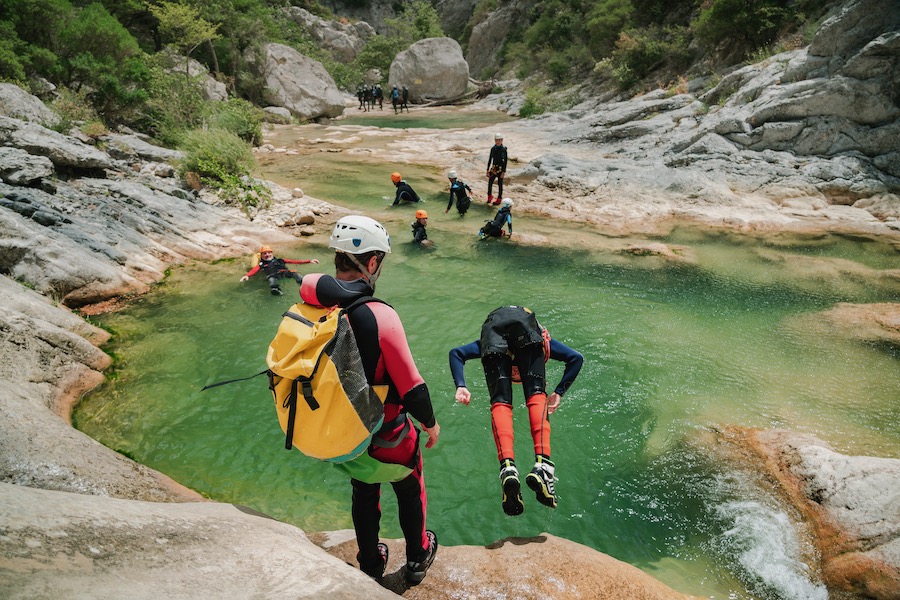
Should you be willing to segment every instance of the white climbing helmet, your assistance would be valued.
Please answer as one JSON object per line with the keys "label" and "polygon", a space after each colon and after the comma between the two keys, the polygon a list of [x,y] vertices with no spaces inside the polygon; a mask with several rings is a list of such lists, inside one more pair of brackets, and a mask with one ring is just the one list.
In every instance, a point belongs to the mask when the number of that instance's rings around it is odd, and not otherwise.
{"label": "white climbing helmet", "polygon": [[450,170],[447,175],[449,179],[457,179],[457,172],[454,170]]}
{"label": "white climbing helmet", "polygon": [[510,209],[513,205],[513,201],[512,199],[507,197],[507,198],[502,199],[501,203],[500,204],[501,208],[504,207],[510,207]]}
{"label": "white climbing helmet", "polygon": [[494,139],[497,140],[501,140],[503,139],[503,135],[502,134],[498,132],[499,133],[495,133]]}
{"label": "white climbing helmet", "polygon": [[349,254],[362,254],[372,251],[381,251],[387,253],[391,252],[389,235],[384,227],[375,220],[365,216],[357,215],[343,217],[336,223],[330,238],[329,247]]}

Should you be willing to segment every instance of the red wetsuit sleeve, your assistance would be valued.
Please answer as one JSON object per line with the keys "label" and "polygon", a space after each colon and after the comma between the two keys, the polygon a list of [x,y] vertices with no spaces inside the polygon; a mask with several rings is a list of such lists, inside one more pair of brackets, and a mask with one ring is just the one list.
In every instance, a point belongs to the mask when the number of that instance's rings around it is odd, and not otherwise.
{"label": "red wetsuit sleeve", "polygon": [[260,270],[260,266],[257,264],[249,270],[246,274],[247,277],[250,277],[256,274]]}
{"label": "red wetsuit sleeve", "polygon": [[411,415],[427,427],[434,427],[435,421],[433,409],[427,387],[414,362],[402,324],[395,310],[390,306],[379,303],[370,303],[365,306],[371,310],[377,321],[379,344],[381,351],[381,359],[375,373],[376,383],[385,380],[385,374],[394,385],[404,406]]}

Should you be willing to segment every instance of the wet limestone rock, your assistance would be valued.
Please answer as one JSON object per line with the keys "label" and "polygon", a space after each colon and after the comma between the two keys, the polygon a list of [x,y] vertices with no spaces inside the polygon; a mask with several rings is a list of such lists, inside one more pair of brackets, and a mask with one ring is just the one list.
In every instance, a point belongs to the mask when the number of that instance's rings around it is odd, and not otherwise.
{"label": "wet limestone rock", "polygon": [[[436,559],[422,583],[409,589],[404,580],[405,549],[403,540],[387,540],[390,558],[382,585],[409,600],[451,600],[461,598],[514,598],[518,600],[544,600],[552,598],[570,600],[673,600],[694,598],[677,592],[637,568],[583,545],[545,533],[529,538],[507,538],[486,546],[440,546]],[[352,530],[309,536],[318,544],[327,549],[329,553],[354,566],[357,549]]]}
{"label": "wet limestone rock", "polygon": [[462,54],[461,46],[454,39],[444,37],[423,39],[413,44],[407,49],[397,54],[390,66],[389,87],[396,86],[401,89],[408,86],[410,102],[418,103],[429,100],[443,100],[456,98],[466,93],[469,79],[469,68]]}
{"label": "wet limestone rock", "polygon": [[211,502],[155,503],[75,494],[0,483],[0,589],[5,600],[53,600],[68,598],[153,600],[162,599],[222,600],[230,598],[344,600],[366,599],[385,600],[397,597],[354,568],[349,567],[312,544],[301,530],[238,506]]}
{"label": "wet limestone rock", "polygon": [[831,590],[855,594],[861,597],[884,600],[900,598],[900,459],[863,456],[848,456],[837,453],[826,442],[809,435],[777,429],[759,430],[735,427],[731,429],[762,462],[764,471],[777,480],[786,496],[812,526],[815,541],[821,555],[821,569],[824,580]]}

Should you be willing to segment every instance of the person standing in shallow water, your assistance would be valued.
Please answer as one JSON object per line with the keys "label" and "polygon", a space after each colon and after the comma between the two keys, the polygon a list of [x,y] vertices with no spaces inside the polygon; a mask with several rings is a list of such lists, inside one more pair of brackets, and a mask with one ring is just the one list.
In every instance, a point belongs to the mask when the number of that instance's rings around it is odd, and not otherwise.
{"label": "person standing in shallow water", "polygon": [[468,196],[472,189],[465,183],[459,179],[455,170],[448,173],[448,178],[450,182],[450,196],[445,214],[449,212],[456,200],[457,209],[460,216],[464,216],[471,204],[471,198]]}
{"label": "person standing in shallow water", "polygon": [[[501,498],[502,508],[507,515],[516,516],[524,512],[520,480],[513,449],[512,383],[521,383],[528,411],[536,464],[526,476],[526,483],[535,493],[537,501],[550,508],[557,508],[555,489],[555,466],[551,459],[549,416],[559,407],[562,397],[577,377],[583,364],[583,355],[550,337],[546,328],[542,327],[531,309],[519,306],[503,306],[491,312],[482,325],[480,339],[452,349],[449,354],[450,369],[456,388],[456,401],[468,405],[472,399],[464,377],[464,364],[468,360],[480,357],[490,396],[492,428],[500,466]],[[545,362],[549,359],[565,362],[565,368],[562,378],[550,396],[546,395]]]}
{"label": "person standing in shallow water", "polygon": [[[503,136],[499,133],[495,133],[495,142],[490,151],[487,166],[486,176],[488,177],[488,192],[487,203],[490,204],[498,205],[503,197],[503,186],[508,160],[507,148],[503,144]],[[496,198],[493,195],[493,185],[496,178],[498,187]]]}
{"label": "person standing in shallow water", "polygon": [[[440,427],[435,417],[429,391],[415,364],[400,318],[392,306],[371,300],[346,315],[358,345],[367,380],[370,385],[386,385],[388,389],[384,407],[384,424],[374,437],[367,451],[353,461],[355,468],[351,471],[352,505],[351,512],[359,550],[357,557],[361,570],[377,580],[383,576],[388,560],[388,545],[379,542],[381,484],[390,482],[397,498],[400,525],[406,544],[405,580],[413,586],[421,582],[434,560],[438,547],[437,535],[426,527],[427,501],[419,430],[414,426],[410,416],[417,421],[429,436],[424,448],[432,448],[438,442]],[[390,239],[383,225],[368,217],[354,215],[341,218],[334,227],[329,244],[335,251],[335,275],[313,274],[305,276],[299,294],[303,301],[314,306],[348,306],[361,298],[373,295],[384,259],[391,251]],[[346,468],[347,463],[340,463],[337,468]],[[403,474],[393,476],[400,468]]]}
{"label": "person standing in shallow water", "polygon": [[280,280],[283,278],[290,278],[295,280],[298,284],[302,282],[302,277],[299,273],[287,269],[286,264],[318,264],[318,259],[304,260],[297,260],[276,258],[271,247],[267,245],[263,245],[260,249],[259,262],[248,271],[245,275],[241,277],[240,282],[244,282],[257,273],[263,271],[266,275],[272,295],[282,295],[283,293],[280,287]]}

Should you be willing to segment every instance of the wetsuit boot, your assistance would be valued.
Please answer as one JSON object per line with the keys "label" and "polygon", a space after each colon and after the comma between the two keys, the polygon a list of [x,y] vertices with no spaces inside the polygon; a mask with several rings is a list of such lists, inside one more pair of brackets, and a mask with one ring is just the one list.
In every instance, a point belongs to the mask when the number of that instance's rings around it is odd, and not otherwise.
{"label": "wetsuit boot", "polygon": [[555,465],[546,457],[538,455],[536,459],[536,463],[531,471],[526,477],[526,484],[535,492],[537,500],[542,504],[554,509],[558,506],[554,488],[555,474]]}
{"label": "wetsuit boot", "polygon": [[517,469],[513,461],[509,459],[504,459],[501,463],[500,477],[502,490],[502,506],[505,514],[512,516],[516,516],[524,513],[524,505],[521,494],[521,487]]}

